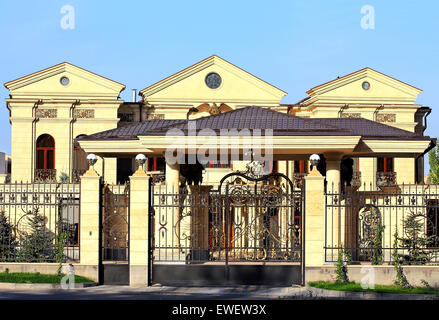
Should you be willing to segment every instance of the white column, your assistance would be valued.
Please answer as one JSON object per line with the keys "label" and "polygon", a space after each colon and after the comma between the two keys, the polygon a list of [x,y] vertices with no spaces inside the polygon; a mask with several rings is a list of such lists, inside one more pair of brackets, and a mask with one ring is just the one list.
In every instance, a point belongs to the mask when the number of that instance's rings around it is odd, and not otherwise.
{"label": "white column", "polygon": [[325,154],[326,162],[326,172],[327,188],[332,191],[332,186],[334,186],[334,191],[339,191],[340,189],[340,166],[342,155],[343,154],[333,154],[329,153],[331,154]]}
{"label": "white column", "polygon": [[179,184],[180,166],[178,163],[174,164],[170,164],[166,163],[166,172],[165,181],[167,186],[169,186],[168,188],[168,192],[172,190],[172,188],[174,188],[174,192],[178,192]]}

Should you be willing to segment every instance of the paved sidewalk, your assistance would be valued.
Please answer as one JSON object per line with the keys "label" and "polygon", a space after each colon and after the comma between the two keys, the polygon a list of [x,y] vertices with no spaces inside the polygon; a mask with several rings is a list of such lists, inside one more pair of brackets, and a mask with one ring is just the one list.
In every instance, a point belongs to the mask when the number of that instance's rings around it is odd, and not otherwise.
{"label": "paved sidewalk", "polygon": [[7,299],[26,299],[63,300],[118,299],[148,300],[153,299],[174,299],[178,300],[193,299],[197,300],[212,299],[284,299],[302,295],[307,290],[303,287],[277,287],[255,286],[223,287],[140,287],[118,286],[103,286],[65,290],[61,289],[21,288],[23,289],[2,289],[0,292],[0,300]]}
{"label": "paved sidewalk", "polygon": [[10,299],[29,300],[123,300],[186,300],[190,299],[199,300],[213,300],[217,299],[234,300],[250,299],[258,300],[323,299],[361,300],[365,299],[369,300],[373,299],[386,300],[426,300],[439,299],[439,296],[423,295],[374,294],[340,292],[342,291],[332,291],[299,286],[295,287],[240,286],[234,287],[139,287],[117,286],[98,286],[96,287],[82,288],[65,290],[59,289],[32,289],[28,288],[18,289],[4,289],[0,291],[0,300]]}

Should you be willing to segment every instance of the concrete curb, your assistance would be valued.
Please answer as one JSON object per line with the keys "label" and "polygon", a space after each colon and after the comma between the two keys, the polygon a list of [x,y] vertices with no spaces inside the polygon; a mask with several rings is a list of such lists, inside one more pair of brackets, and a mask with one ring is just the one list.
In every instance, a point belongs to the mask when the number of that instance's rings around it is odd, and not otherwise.
{"label": "concrete curb", "polygon": [[332,299],[358,300],[439,300],[439,296],[431,294],[403,294],[381,293],[352,292],[346,291],[329,290],[325,289],[315,288],[307,285],[306,288],[314,297],[320,297]]}
{"label": "concrete curb", "polygon": [[[62,289],[62,288],[61,284],[53,283],[0,283],[0,290],[3,289],[37,289],[35,290],[42,289]],[[85,288],[92,287],[99,285],[98,284],[98,283],[75,283],[74,287],[72,288],[77,289]]]}

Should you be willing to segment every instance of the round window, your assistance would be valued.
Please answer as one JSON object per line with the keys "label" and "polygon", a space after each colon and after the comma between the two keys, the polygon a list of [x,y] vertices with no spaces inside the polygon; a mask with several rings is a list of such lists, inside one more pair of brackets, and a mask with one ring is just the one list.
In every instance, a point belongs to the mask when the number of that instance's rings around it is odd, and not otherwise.
{"label": "round window", "polygon": [[63,86],[67,86],[70,82],[69,78],[68,78],[64,76],[62,78],[61,76],[60,82]]}
{"label": "round window", "polygon": [[365,90],[369,90],[370,88],[370,83],[366,81],[362,83],[362,88]]}
{"label": "round window", "polygon": [[221,84],[222,80],[220,76],[216,73],[210,73],[206,76],[205,81],[206,84],[209,88],[214,89],[218,88]]}

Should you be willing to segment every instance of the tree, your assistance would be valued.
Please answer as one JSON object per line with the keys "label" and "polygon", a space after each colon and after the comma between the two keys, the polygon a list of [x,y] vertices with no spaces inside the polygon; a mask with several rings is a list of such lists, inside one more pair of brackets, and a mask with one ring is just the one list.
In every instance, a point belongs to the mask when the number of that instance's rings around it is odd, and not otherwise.
{"label": "tree", "polygon": [[428,248],[432,243],[434,239],[434,236],[427,236],[425,233],[425,223],[427,222],[427,218],[420,213],[410,212],[407,217],[403,220],[404,236],[399,238],[403,248],[407,250],[408,253],[400,254],[400,259],[403,264],[416,265],[423,265],[430,261],[432,257]]}
{"label": "tree", "polygon": [[436,147],[429,151],[428,162],[429,160],[430,169],[428,177],[428,183],[433,184],[439,184],[439,154],[437,150],[437,147]]}
{"label": "tree", "polygon": [[0,213],[0,261],[9,261],[14,259],[15,257],[17,243],[15,235],[14,235],[12,226],[8,222],[5,214],[2,210]]}
{"label": "tree", "polygon": [[56,256],[56,251],[54,247],[54,238],[52,233],[46,227],[45,217],[40,214],[38,208],[37,208],[26,217],[30,230],[23,240],[20,252],[20,256],[23,261],[30,262],[41,262],[54,261]]}

